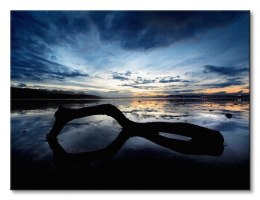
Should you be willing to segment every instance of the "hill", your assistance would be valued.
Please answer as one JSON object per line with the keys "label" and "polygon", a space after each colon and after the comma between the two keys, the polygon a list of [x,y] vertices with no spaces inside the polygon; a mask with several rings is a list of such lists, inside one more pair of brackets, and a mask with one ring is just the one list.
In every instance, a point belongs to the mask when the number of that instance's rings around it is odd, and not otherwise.
{"label": "hill", "polygon": [[21,88],[11,87],[11,99],[100,99],[101,97],[93,95],[90,95],[82,93],[76,93],[64,91],[49,90],[39,89]]}

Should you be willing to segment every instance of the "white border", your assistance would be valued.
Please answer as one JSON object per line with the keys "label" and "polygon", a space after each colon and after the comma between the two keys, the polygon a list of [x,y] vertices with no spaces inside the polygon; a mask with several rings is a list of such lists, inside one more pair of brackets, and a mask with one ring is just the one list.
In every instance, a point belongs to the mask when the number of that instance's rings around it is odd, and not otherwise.
{"label": "white border", "polygon": [[[238,200],[247,198],[252,199],[259,198],[260,191],[258,190],[259,184],[259,171],[260,167],[259,162],[260,159],[259,154],[260,133],[256,132],[259,128],[260,123],[256,121],[259,113],[259,103],[257,106],[257,100],[259,100],[259,90],[258,85],[260,78],[259,70],[260,64],[256,59],[260,54],[259,49],[260,45],[258,37],[260,34],[259,30],[260,12],[259,10],[260,6],[256,4],[258,0],[190,0],[161,0],[152,2],[152,0],[1,0],[0,17],[0,72],[1,110],[1,122],[0,157],[0,184],[0,191],[1,199],[16,199],[23,200],[53,198],[61,198],[65,200],[73,198],[80,199],[84,199],[87,197],[92,197],[120,199],[144,198],[155,199],[162,198],[166,199],[182,197],[195,199],[197,197],[202,200],[226,198],[230,198]],[[10,99],[9,95],[10,87],[10,10],[251,10],[251,95],[252,99],[251,104],[251,177],[251,191],[243,192],[245,191],[134,191],[130,192],[116,191],[51,191],[46,192],[40,191],[26,191],[22,192],[16,191],[10,191]]]}

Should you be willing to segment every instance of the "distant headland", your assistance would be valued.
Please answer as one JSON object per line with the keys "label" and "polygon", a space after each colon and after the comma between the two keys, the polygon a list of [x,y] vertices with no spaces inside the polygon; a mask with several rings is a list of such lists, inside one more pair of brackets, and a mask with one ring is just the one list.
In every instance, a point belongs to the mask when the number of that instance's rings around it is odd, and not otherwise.
{"label": "distant headland", "polygon": [[12,100],[17,99],[17,100],[22,99],[101,99],[101,97],[93,95],[90,95],[82,93],[78,93],[66,91],[51,90],[41,89],[20,88],[15,87],[11,87],[11,98]]}

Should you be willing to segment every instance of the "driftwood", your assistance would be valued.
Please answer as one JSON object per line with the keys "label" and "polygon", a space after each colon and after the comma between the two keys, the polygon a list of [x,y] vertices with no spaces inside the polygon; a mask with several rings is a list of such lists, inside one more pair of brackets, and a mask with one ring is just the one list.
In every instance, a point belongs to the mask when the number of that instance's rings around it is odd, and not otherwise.
{"label": "driftwood", "polygon": [[[218,156],[223,153],[223,148],[224,138],[220,132],[196,125],[188,123],[178,123],[158,122],[138,123],[130,120],[116,107],[110,104],[105,104],[96,106],[80,108],[81,109],[71,109],[60,106],[55,114],[55,121],[53,127],[47,137],[50,146],[56,156],[73,159],[84,158],[82,159],[101,157],[115,154],[130,137],[139,136],[147,139],[157,144],[181,153],[195,155],[211,155]],[[69,121],[92,115],[107,115],[112,117],[117,120],[122,127],[122,130],[114,142],[107,147],[103,149],[91,152],[75,153],[76,154],[67,153],[58,142],[56,139],[62,129]],[[164,132],[176,134],[192,138],[188,141],[184,140],[172,139],[160,135],[160,132]]]}

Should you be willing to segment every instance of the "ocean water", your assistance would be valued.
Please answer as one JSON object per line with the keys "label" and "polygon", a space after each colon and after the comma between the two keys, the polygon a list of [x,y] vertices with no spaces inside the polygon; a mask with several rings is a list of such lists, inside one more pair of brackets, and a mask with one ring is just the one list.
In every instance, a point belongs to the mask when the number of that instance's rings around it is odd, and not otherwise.
{"label": "ocean water", "polygon": [[[12,101],[11,118],[11,189],[18,189],[250,189],[250,106],[249,102],[225,101],[210,102],[198,100],[194,101],[188,100],[158,99],[104,99],[86,101],[68,100],[60,101],[34,100]],[[113,104],[118,108],[130,119],[136,122],[185,122],[194,124],[220,131],[224,138],[224,149],[222,154],[218,156],[204,155],[189,155],[172,150],[141,137],[131,137],[112,154],[101,158],[93,158],[80,162],[68,161],[58,158],[45,137],[52,127],[54,122],[54,114],[60,104],[70,108],[77,108],[98,105],[108,103]],[[96,115],[73,120],[65,125],[58,137],[58,143],[66,152],[71,153],[91,152],[105,148],[114,141],[121,132],[122,128],[115,119],[105,115]],[[186,139],[172,134],[160,132],[161,135],[169,138]],[[233,114],[229,119],[226,114]]]}

